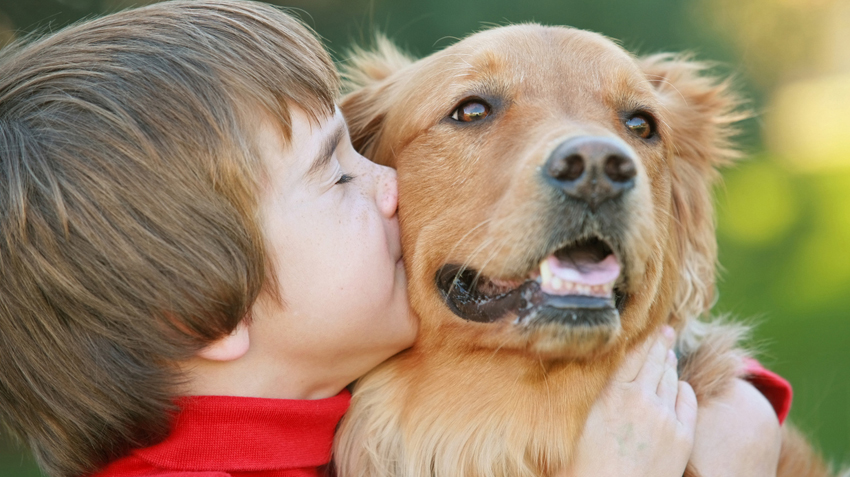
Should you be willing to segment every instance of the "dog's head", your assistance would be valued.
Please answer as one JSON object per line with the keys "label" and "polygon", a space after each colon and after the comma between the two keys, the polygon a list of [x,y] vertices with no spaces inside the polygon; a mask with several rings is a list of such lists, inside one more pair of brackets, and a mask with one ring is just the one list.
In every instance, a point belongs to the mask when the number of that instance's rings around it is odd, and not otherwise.
{"label": "dog's head", "polygon": [[341,102],[355,147],[372,160],[398,169],[400,195],[399,210],[412,305],[421,317],[421,343],[461,348],[497,349],[551,359],[587,358],[643,336],[666,320],[678,324],[707,310],[713,301],[716,251],[710,190],[716,167],[734,156],[728,144],[735,102],[726,85],[704,76],[702,65],[669,54],[637,59],[603,36],[571,28],[518,25],[484,31],[417,62],[410,61],[383,40],[375,52],[360,52],[347,72],[355,87]]}

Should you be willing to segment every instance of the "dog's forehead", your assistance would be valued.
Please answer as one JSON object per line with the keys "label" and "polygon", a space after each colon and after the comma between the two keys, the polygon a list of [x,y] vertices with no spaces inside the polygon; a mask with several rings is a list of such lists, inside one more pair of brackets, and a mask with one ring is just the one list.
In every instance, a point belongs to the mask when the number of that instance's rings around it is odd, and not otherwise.
{"label": "dog's forehead", "polygon": [[449,64],[455,74],[449,76],[451,84],[462,88],[464,83],[475,82],[487,83],[498,82],[506,89],[524,85],[540,93],[537,84],[545,84],[548,91],[555,93],[577,89],[603,91],[613,93],[619,90],[628,90],[630,94],[651,91],[650,84],[637,65],[635,58],[611,40],[599,34],[567,27],[555,27],[532,24],[524,24],[497,28],[477,33],[436,55],[444,68]]}

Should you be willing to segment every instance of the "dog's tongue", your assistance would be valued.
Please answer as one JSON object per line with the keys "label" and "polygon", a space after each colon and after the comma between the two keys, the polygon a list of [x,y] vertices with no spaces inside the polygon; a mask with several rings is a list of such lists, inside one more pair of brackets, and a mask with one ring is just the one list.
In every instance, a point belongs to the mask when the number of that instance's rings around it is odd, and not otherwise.
{"label": "dog's tongue", "polygon": [[548,257],[545,262],[553,276],[560,278],[563,282],[569,282],[592,286],[615,282],[621,272],[620,265],[614,255],[610,254],[600,261],[595,261],[593,256],[582,254],[576,254],[561,260],[554,255]]}

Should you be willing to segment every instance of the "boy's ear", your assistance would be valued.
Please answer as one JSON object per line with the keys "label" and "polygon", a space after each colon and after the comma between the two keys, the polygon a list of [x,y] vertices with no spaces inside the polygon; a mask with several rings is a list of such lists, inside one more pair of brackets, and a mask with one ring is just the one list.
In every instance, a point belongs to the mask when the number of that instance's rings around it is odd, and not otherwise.
{"label": "boy's ear", "polygon": [[[381,34],[377,34],[374,41],[374,47],[370,50],[355,48],[350,54],[348,61],[341,68],[343,80],[343,89],[348,92],[341,100],[340,107],[347,122],[353,146],[360,153],[369,158],[375,160],[375,145],[380,135],[391,99],[389,91],[393,74],[411,64],[414,60],[395,46],[391,41]],[[392,160],[388,157],[382,164],[392,166],[384,162]]]}
{"label": "boy's ear", "polygon": [[232,333],[210,344],[196,353],[196,356],[206,360],[217,361],[232,361],[241,358],[247,352],[250,347],[250,339],[248,327],[243,319],[237,326]]}
{"label": "boy's ear", "polygon": [[717,250],[712,194],[712,185],[719,178],[718,167],[727,165],[740,156],[730,140],[736,132],[735,123],[748,115],[737,110],[740,102],[732,91],[728,80],[720,80],[707,73],[707,65],[679,56],[660,54],[639,59],[639,63],[648,80],[653,86],[659,99],[664,122],[664,132],[671,146],[668,153],[672,180],[671,193],[672,206],[671,237],[679,263],[677,286],[671,320],[672,324],[679,325],[708,311],[714,303]]}

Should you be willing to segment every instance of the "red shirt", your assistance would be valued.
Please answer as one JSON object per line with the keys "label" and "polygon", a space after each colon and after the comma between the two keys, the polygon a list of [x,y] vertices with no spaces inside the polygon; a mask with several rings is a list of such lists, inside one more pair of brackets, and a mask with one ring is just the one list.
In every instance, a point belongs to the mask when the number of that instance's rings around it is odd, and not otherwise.
{"label": "red shirt", "polygon": [[744,379],[749,382],[765,396],[774,409],[778,417],[780,424],[782,424],[789,413],[793,396],[792,388],[789,382],[780,376],[765,368],[755,359],[745,359]]}
{"label": "red shirt", "polygon": [[197,396],[182,398],[178,403],[182,410],[176,417],[171,434],[162,443],[133,451],[130,455],[112,463],[93,477],[312,477],[320,475],[318,469],[330,461],[332,441],[336,426],[350,404],[350,393],[346,389],[335,397],[318,400],[292,400],[213,396]]}

